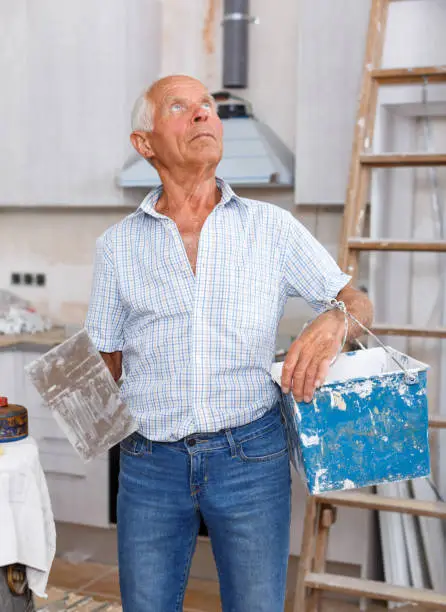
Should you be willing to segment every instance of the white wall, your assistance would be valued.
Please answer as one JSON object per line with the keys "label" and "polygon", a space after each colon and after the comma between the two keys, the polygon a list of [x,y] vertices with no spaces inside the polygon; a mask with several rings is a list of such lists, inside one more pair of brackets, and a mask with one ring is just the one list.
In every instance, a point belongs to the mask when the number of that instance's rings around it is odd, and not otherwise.
{"label": "white wall", "polygon": [[296,166],[296,202],[305,204],[344,203],[357,106],[357,98],[361,77],[370,4],[370,0],[299,0],[298,23],[299,39],[297,81]]}

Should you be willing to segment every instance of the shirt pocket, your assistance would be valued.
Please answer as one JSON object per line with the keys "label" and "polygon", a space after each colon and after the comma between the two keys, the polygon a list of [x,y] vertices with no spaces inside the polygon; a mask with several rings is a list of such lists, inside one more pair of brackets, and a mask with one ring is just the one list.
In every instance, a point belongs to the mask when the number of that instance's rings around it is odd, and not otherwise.
{"label": "shirt pocket", "polygon": [[251,266],[241,270],[236,270],[235,287],[235,298],[233,317],[236,327],[242,331],[251,331],[264,332],[273,331],[276,324],[279,290],[268,271],[257,266]]}

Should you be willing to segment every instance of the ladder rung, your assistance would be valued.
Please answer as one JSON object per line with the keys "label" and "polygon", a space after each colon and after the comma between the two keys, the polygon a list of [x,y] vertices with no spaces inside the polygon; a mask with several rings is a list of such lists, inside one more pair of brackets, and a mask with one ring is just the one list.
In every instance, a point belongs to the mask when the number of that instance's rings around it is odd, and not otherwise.
{"label": "ladder rung", "polygon": [[446,417],[444,417],[440,415],[429,415],[429,426],[433,428],[443,429],[446,428]]}
{"label": "ladder rung", "polygon": [[384,239],[362,238],[352,238],[348,240],[348,247],[352,250],[377,251],[402,251],[437,252],[446,252],[446,241],[424,241],[402,240]]}
{"label": "ladder rung", "polygon": [[387,497],[369,493],[351,492],[344,492],[340,491],[321,494],[315,496],[319,501],[332,504],[336,506],[343,506],[376,510],[388,511],[446,519],[446,503],[437,501],[433,502],[406,498],[397,498]]}
{"label": "ladder rung", "polygon": [[377,581],[361,579],[338,575],[323,573],[308,573],[305,577],[305,585],[310,588],[327,591],[367,597],[373,599],[377,599],[389,601],[411,602],[438,609],[442,609],[446,610],[446,596],[426,589],[421,589],[399,586]]}
{"label": "ladder rung", "polygon": [[360,159],[361,163],[369,167],[381,168],[398,167],[402,167],[441,166],[446,165],[446,154],[420,153],[382,153],[378,154],[361,154]]}
{"label": "ladder rung", "polygon": [[376,323],[372,326],[372,330],[375,334],[379,335],[400,336],[415,337],[438,338],[446,338],[446,328],[425,328],[417,327],[413,325],[397,326]]}
{"label": "ladder rung", "polygon": [[432,67],[396,68],[392,69],[385,69],[375,70],[371,72],[372,78],[382,85],[409,84],[421,84],[425,78],[429,80],[430,83],[446,82],[446,66],[434,66]]}

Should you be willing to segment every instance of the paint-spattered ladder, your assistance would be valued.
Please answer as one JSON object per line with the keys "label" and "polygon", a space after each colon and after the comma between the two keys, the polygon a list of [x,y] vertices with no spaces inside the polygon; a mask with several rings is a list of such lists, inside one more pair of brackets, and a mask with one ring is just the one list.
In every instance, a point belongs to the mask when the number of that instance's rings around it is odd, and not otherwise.
{"label": "paint-spattered ladder", "polygon": [[[387,85],[402,85],[446,82],[446,66],[419,68],[381,69],[381,65],[389,4],[393,0],[372,0],[371,12],[358,114],[355,131],[347,196],[345,206],[339,261],[341,268],[356,279],[360,253],[366,251],[446,252],[446,241],[427,242],[363,238],[366,207],[373,168],[446,166],[446,154],[419,153],[403,154],[370,154],[373,138],[379,87]],[[441,502],[427,502],[411,499],[382,497],[378,495],[353,491],[308,496],[305,516],[304,529],[293,612],[318,612],[322,592],[342,593],[362,598],[401,602],[409,602],[422,609],[446,610],[446,596],[429,590],[398,586],[382,582],[325,573],[327,544],[330,529],[336,518],[336,509],[341,506],[362,509],[403,513],[446,520],[446,504]],[[375,324],[372,330],[381,335],[419,336],[435,338],[446,338],[446,329],[425,329],[412,326],[393,326],[385,324]],[[429,427],[446,428],[446,419],[431,417]]]}

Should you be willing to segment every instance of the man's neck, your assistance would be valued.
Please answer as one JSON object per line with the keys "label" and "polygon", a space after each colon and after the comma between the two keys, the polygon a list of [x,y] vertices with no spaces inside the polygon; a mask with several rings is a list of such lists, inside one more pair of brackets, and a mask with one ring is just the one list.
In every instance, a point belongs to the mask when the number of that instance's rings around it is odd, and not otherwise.
{"label": "man's neck", "polygon": [[163,187],[163,192],[157,204],[156,209],[162,213],[174,217],[190,214],[198,217],[202,215],[207,215],[213,209],[220,199],[221,195],[217,186],[215,176],[213,173],[207,176],[202,173],[198,173],[185,176],[161,176]]}

